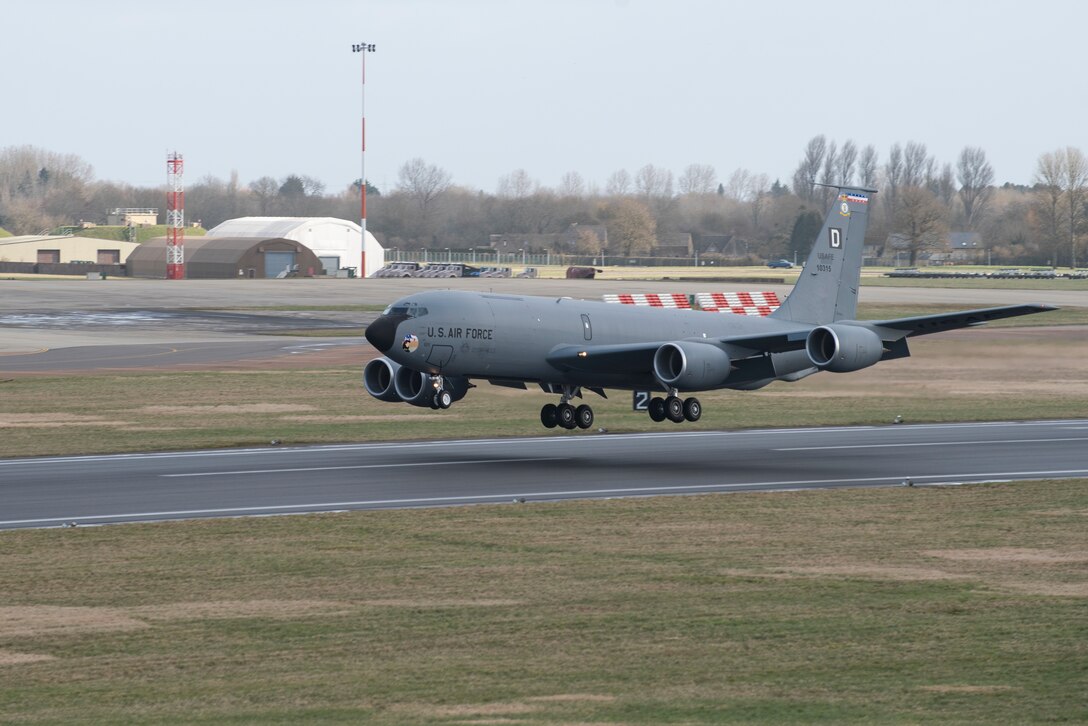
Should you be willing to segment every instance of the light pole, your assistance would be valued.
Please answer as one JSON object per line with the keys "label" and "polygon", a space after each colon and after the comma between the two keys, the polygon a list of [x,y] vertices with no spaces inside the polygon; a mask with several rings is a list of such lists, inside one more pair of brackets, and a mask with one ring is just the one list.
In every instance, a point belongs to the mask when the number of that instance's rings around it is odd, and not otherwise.
{"label": "light pole", "polygon": [[452,255],[451,248],[446,247],[444,251],[447,251],[447,261],[448,263],[452,263]]}
{"label": "light pole", "polygon": [[366,58],[367,54],[376,50],[375,44],[359,43],[352,45],[352,53],[361,53],[361,176],[360,180],[361,190],[361,241],[363,250],[362,255],[363,268],[361,272],[361,277],[366,277],[365,262],[366,236],[366,194],[365,155],[366,146],[365,111],[365,98]]}

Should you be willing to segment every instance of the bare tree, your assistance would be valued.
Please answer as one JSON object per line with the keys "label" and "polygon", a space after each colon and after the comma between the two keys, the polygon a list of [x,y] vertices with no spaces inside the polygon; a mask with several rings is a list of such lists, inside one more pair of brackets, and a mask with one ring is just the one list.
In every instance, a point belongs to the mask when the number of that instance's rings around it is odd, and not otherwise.
{"label": "bare tree", "polygon": [[934,158],[929,155],[925,144],[909,141],[906,145],[903,154],[903,162],[902,185],[908,187],[927,186],[934,179],[936,162]]}
{"label": "bare tree", "polygon": [[638,194],[649,199],[661,199],[673,197],[673,177],[672,172],[665,169],[660,169],[651,164],[647,164],[638,171],[635,177],[635,189]]}
{"label": "bare tree", "polygon": [[281,185],[273,177],[265,176],[252,181],[249,185],[249,189],[258,202],[258,207],[260,216],[266,216],[271,213],[271,206],[279,191]]}
{"label": "bare tree", "polygon": [[804,152],[804,156],[793,176],[793,191],[799,197],[810,202],[815,201],[815,183],[823,163],[827,147],[826,137],[822,134],[814,137],[807,144]]}
{"label": "bare tree", "polygon": [[858,184],[864,188],[875,189],[878,179],[878,155],[874,146],[870,144],[863,148],[858,159]]}
{"label": "bare tree", "polygon": [[849,185],[853,183],[856,162],[858,155],[857,147],[853,140],[847,140],[843,145],[842,149],[839,153],[838,160],[837,183],[840,183]]}
{"label": "bare tree", "polygon": [[610,196],[623,196],[630,193],[632,185],[631,175],[625,169],[621,169],[611,174],[606,184],[606,194]]}
{"label": "bare tree", "polygon": [[530,176],[525,169],[517,169],[507,175],[500,177],[497,190],[498,196],[513,199],[520,199],[528,197],[537,192],[540,184]]}
{"label": "bare tree", "polygon": [[1061,256],[1061,248],[1063,244],[1062,228],[1064,216],[1063,210],[1064,198],[1062,185],[1065,175],[1065,158],[1061,151],[1044,153],[1039,158],[1034,179],[1037,191],[1036,209],[1044,237],[1052,251],[1051,264],[1057,265]]}
{"label": "bare tree", "polygon": [[749,193],[751,184],[751,179],[752,175],[750,171],[742,168],[738,168],[731,174],[727,184],[723,187],[723,195],[731,199],[738,201],[744,201]]}
{"label": "bare tree", "polygon": [[425,215],[441,195],[448,190],[451,184],[451,177],[449,173],[435,165],[426,163],[423,159],[417,157],[405,163],[400,169],[398,175],[398,189],[413,199],[421,212]]}
{"label": "bare tree", "polygon": [[959,196],[964,209],[965,225],[968,230],[976,231],[994,191],[993,187],[994,173],[982,147],[965,147],[961,152],[957,164],[957,178],[960,185]]}
{"label": "bare tree", "polygon": [[1088,197],[1088,161],[1081,150],[1072,146],[1045,153],[1039,159],[1035,176],[1038,199],[1037,209],[1043,231],[1053,250],[1052,264],[1058,265],[1067,250],[1069,264],[1075,267],[1078,259],[1079,238],[1088,220],[1088,212],[1085,208]]}
{"label": "bare tree", "polygon": [[830,202],[833,191],[832,187],[838,183],[837,177],[838,169],[838,153],[836,141],[832,141],[827,144],[825,155],[822,174],[820,182],[823,185],[817,193],[814,189],[814,195],[819,201],[821,207],[827,207]]}
{"label": "bare tree", "polygon": [[684,170],[678,180],[680,194],[712,194],[718,184],[716,172],[713,166],[702,164],[690,164]]}
{"label": "bare tree", "polygon": [[950,162],[943,165],[941,172],[933,181],[931,185],[931,189],[940,202],[951,212],[953,201],[956,195],[955,177]]}
{"label": "bare tree", "polygon": [[607,226],[610,249],[615,253],[632,256],[647,254],[653,247],[656,237],[656,224],[646,205],[633,199],[621,199],[608,205],[607,209],[608,221]]}
{"label": "bare tree", "polygon": [[923,187],[913,186],[902,190],[896,224],[896,230],[905,240],[909,253],[909,265],[914,266],[920,252],[937,246],[947,230],[944,211],[931,192]]}
{"label": "bare tree", "polygon": [[586,195],[586,186],[582,176],[577,171],[571,171],[566,173],[561,177],[559,186],[557,190],[560,196],[572,198],[580,198]]}
{"label": "bare tree", "polygon": [[574,242],[574,250],[577,254],[597,256],[602,252],[602,241],[596,232],[584,228],[578,230]]}
{"label": "bare tree", "polygon": [[1078,258],[1078,239],[1079,233],[1085,225],[1086,217],[1085,201],[1088,194],[1088,161],[1080,149],[1070,146],[1064,150],[1065,162],[1064,192],[1066,199],[1066,208],[1067,216],[1071,267],[1076,267]]}
{"label": "bare tree", "polygon": [[882,197],[889,221],[895,219],[897,211],[899,191],[903,184],[903,153],[900,145],[897,141],[891,147],[888,159],[884,167],[884,193]]}

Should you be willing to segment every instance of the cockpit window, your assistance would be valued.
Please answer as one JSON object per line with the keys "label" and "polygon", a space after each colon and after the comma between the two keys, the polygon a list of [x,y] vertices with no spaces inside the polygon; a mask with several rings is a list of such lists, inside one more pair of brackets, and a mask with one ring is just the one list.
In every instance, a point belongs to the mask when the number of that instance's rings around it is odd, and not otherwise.
{"label": "cockpit window", "polygon": [[426,307],[421,306],[416,303],[408,303],[399,305],[391,305],[383,311],[383,315],[402,315],[411,318],[421,317],[427,315],[428,311]]}

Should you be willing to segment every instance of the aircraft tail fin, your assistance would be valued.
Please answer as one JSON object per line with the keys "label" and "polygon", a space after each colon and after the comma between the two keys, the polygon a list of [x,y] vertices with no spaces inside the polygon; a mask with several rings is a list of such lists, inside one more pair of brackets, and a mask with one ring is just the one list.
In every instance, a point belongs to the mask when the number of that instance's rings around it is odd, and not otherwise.
{"label": "aircraft tail fin", "polygon": [[877,191],[854,187],[842,186],[837,188],[835,199],[795,286],[781,306],[770,315],[776,318],[819,325],[856,317],[858,291],[865,235],[872,196]]}

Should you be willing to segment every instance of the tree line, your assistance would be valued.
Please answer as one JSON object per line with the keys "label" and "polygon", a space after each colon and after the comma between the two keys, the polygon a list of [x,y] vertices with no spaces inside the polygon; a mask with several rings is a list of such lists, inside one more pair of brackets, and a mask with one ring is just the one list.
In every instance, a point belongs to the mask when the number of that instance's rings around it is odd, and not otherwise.
{"label": "tree line", "polygon": [[[633,172],[617,169],[601,188],[571,170],[553,188],[543,186],[522,168],[501,177],[492,193],[456,184],[450,172],[417,157],[402,164],[392,190],[368,187],[368,227],[386,246],[406,250],[429,248],[464,250],[487,246],[492,234],[552,235],[551,252],[640,256],[652,254],[660,241],[676,233],[690,233],[697,248],[707,240],[730,240],[734,257],[742,250],[752,261],[806,254],[834,193],[827,185],[848,184],[880,191],[872,207],[868,243],[878,257],[893,248],[914,263],[921,252],[939,247],[950,232],[973,232],[996,263],[1084,265],[1081,241],[1088,232],[1088,161],[1078,148],[1068,147],[1041,154],[1031,184],[998,184],[984,149],[966,146],[953,162],[940,162],[919,142],[896,143],[883,155],[872,145],[860,147],[852,140],[838,142],[819,134],[806,143],[789,184],[740,168],[723,179],[712,165],[694,163],[675,176],[671,170],[648,164]],[[104,223],[107,212],[116,207],[165,207],[165,187],[142,187],[95,179],[90,165],[74,154],[61,154],[30,146],[0,148],[0,227],[16,234],[35,234],[82,222]],[[329,192],[320,180],[303,174],[259,178],[244,185],[234,171],[227,180],[208,175],[186,186],[186,219],[209,228],[225,220],[243,216],[328,216],[357,219],[361,179]],[[607,229],[606,237],[590,230]]]}

